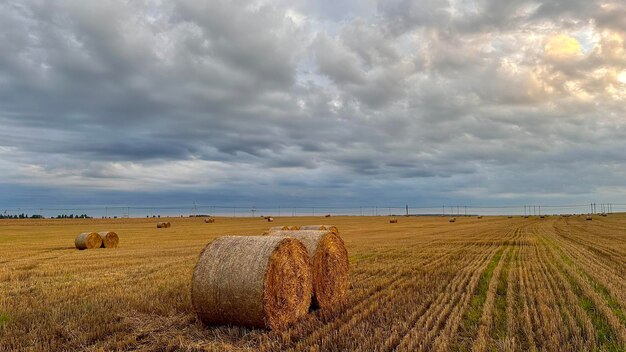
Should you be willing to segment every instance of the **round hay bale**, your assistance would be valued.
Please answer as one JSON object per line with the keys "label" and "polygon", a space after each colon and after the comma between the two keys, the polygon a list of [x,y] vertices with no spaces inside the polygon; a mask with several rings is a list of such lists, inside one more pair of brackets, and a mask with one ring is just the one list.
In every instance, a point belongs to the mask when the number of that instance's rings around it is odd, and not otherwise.
{"label": "round hay bale", "polygon": [[393,218],[389,220],[389,223],[398,223],[398,220],[395,218]]}
{"label": "round hay bale", "polygon": [[482,219],[482,216],[477,216],[477,219]]}
{"label": "round hay bale", "polygon": [[312,290],[310,262],[305,245],[292,238],[265,236],[226,236],[215,239],[206,246],[200,255],[193,274],[191,297],[193,306],[200,320],[207,325],[225,325],[229,324],[272,329],[282,328],[306,315],[310,307]]}
{"label": "round hay bale", "polygon": [[164,222],[161,222],[157,223],[157,228],[167,228],[167,224]]}
{"label": "round hay bale", "polygon": [[268,217],[267,220],[268,222],[272,222],[275,220],[271,217]]}
{"label": "round hay bale", "polygon": [[337,234],[338,234],[338,230],[336,226],[332,225],[307,225],[303,226],[300,226],[299,230],[326,230],[331,231]]}
{"label": "round hay bale", "polygon": [[89,249],[100,248],[102,244],[102,240],[98,233],[92,232],[86,232],[78,235],[75,239],[75,245],[77,249],[81,250],[85,249]]}
{"label": "round hay bale", "polygon": [[456,221],[456,218],[450,218],[449,221],[450,222],[452,223]]}
{"label": "round hay bale", "polygon": [[326,308],[334,306],[343,301],[347,294],[349,286],[349,267],[348,254],[343,241],[336,233],[326,230],[300,230],[298,231],[273,231],[268,234],[269,236],[290,237],[302,242],[306,247],[311,259],[313,296],[312,307],[317,308]]}
{"label": "round hay bale", "polygon": [[330,218],[331,216],[331,214],[327,214],[326,213],[325,218]]}
{"label": "round hay bale", "polygon": [[119,237],[115,232],[109,231],[105,231],[101,232],[98,232],[99,237],[101,238],[102,242],[101,248],[114,248],[118,247],[119,241]]}
{"label": "round hay bale", "polygon": [[592,216],[587,216],[586,219],[587,221],[591,221],[593,219]]}
{"label": "round hay bale", "polygon": [[167,222],[165,223],[167,228],[170,228],[171,227],[171,223],[169,222]]}
{"label": "round hay bale", "polygon": [[204,221],[206,223],[214,223],[215,221],[215,219],[213,218],[205,218]]}
{"label": "round hay bale", "polygon": [[272,226],[274,227],[270,227],[269,231],[278,231],[285,230],[289,230],[291,229],[287,226]]}

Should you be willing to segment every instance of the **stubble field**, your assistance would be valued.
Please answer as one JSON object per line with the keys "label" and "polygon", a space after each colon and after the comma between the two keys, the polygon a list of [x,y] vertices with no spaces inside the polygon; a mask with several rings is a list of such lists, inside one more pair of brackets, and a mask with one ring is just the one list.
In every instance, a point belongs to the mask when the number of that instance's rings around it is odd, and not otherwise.
{"label": "stubble field", "polygon": [[[588,221],[583,217],[512,218],[502,217],[457,217],[455,224],[442,217],[401,217],[398,224],[388,224],[388,217],[283,217],[270,224],[258,218],[218,218],[214,224],[205,224],[202,218],[170,218],[171,229],[157,229],[155,219],[33,220],[0,220],[0,350],[219,350],[370,351],[471,350],[626,351],[626,215],[613,214]],[[330,223],[338,226],[350,254],[351,286],[348,301],[334,312],[317,311],[287,330],[271,332],[237,327],[205,327],[197,320],[190,303],[190,280],[198,254],[209,241],[220,235],[257,235],[271,226]],[[120,248],[77,251],[72,244],[75,236],[82,231],[115,230],[120,236]]]}

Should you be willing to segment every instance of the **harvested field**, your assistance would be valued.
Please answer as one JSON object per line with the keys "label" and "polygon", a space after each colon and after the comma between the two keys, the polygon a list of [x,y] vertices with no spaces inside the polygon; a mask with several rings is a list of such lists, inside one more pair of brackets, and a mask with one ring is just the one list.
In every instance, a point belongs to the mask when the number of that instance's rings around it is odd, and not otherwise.
{"label": "harvested field", "polygon": [[[271,331],[238,327],[206,327],[196,316],[191,301],[191,277],[200,252],[212,239],[224,235],[259,235],[268,229],[267,222],[257,218],[220,218],[210,227],[198,218],[171,218],[172,228],[154,242],[155,225],[152,219],[35,220],[0,220],[0,350],[265,350],[349,350],[353,351],[488,350],[579,350],[624,351],[626,347],[626,215],[611,215],[586,221],[586,217],[482,217],[459,217],[453,225],[444,217],[403,217],[401,222],[391,227],[387,217],[331,217],[348,249],[350,265],[350,288],[344,305],[333,311],[319,310],[307,315],[302,321],[283,330]],[[74,237],[89,228],[107,228],[124,236],[116,250],[75,250]],[[276,225],[301,225],[323,223],[324,217],[275,218]]]}

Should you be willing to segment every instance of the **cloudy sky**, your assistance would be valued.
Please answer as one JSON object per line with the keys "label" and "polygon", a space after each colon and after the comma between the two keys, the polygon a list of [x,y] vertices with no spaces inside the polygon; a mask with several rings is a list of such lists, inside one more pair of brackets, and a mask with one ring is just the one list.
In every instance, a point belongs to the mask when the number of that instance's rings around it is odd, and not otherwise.
{"label": "cloudy sky", "polygon": [[57,0],[7,0],[0,2],[0,207],[75,204],[183,205],[193,201],[204,204],[422,204],[503,204],[626,201],[626,4],[621,0],[456,0],[234,1],[212,0]]}

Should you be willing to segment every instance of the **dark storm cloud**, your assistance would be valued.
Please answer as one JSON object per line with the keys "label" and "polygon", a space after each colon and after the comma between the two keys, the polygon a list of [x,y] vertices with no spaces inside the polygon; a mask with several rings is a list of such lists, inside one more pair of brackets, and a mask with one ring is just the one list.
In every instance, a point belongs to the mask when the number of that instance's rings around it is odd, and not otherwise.
{"label": "dark storm cloud", "polygon": [[183,190],[227,198],[230,189],[233,197],[260,194],[318,200],[340,194],[347,201],[415,196],[425,199],[527,197],[544,193],[563,200],[570,194],[626,194],[619,181],[626,173],[625,160],[618,151],[626,147],[624,116],[626,86],[625,5],[620,2],[551,0],[547,1],[350,1],[339,4],[326,1],[210,1],[206,0],[88,2],[76,0],[48,1],[7,1],[0,5],[0,166],[4,184],[55,189],[116,190],[123,193]]}

